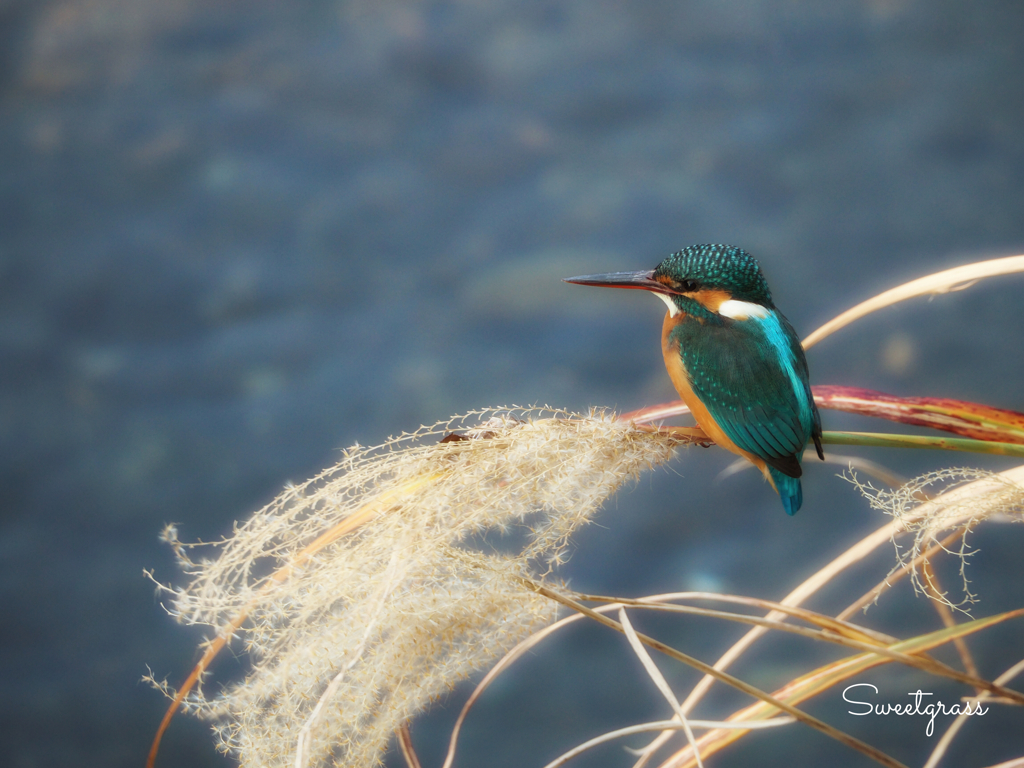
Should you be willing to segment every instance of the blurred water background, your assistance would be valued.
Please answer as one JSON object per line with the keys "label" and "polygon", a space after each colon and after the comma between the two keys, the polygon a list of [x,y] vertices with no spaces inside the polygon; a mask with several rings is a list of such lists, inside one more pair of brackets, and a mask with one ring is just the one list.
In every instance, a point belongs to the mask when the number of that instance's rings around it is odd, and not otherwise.
{"label": "blurred water background", "polygon": [[[142,568],[170,581],[178,576],[156,533],[176,521],[185,539],[215,538],[282,488],[334,462],[339,450],[482,406],[516,403],[629,409],[674,397],[658,349],[662,304],[647,297],[566,286],[558,278],[578,273],[647,268],[691,242],[728,242],[760,258],[779,305],[803,335],[848,306],[898,282],[966,261],[1024,251],[1024,9],[1013,1],[877,0],[831,2],[534,0],[455,1],[0,0],[0,753],[11,768],[140,766],[166,701],[138,680],[147,667],[177,683],[194,661],[198,634],[175,625],[160,608]],[[620,494],[580,539],[564,575],[580,590],[627,595],[706,588],[777,598],[881,519],[830,466],[807,469],[804,509],[792,520],[754,472],[715,481],[730,456],[692,448],[664,470]],[[911,394],[959,397],[1024,411],[1022,279],[1010,278],[883,312],[824,342],[808,355],[813,380]],[[461,765],[536,766],[599,731],[669,714],[618,636],[580,631],[529,659],[481,703],[465,734]],[[976,536],[971,576],[982,616],[1024,604],[1018,529],[994,526]],[[865,759],[807,730],[754,737],[714,765],[866,765]],[[931,747],[922,719],[849,717],[837,693],[807,708],[918,766]],[[996,709],[970,723],[949,765],[988,765],[1021,753],[1020,711]],[[205,726],[180,716],[164,744],[163,766],[225,766]],[[937,626],[931,607],[902,588],[866,619],[908,633]],[[666,624],[667,639],[710,661],[741,629],[693,621]],[[908,476],[953,463],[1004,469],[1014,462],[951,454],[860,451]],[[761,663],[737,668],[757,685],[773,686],[819,649],[768,642]],[[1018,624],[972,640],[983,673],[993,678],[1024,652]],[[462,688],[413,730],[426,765],[435,765]],[[965,690],[885,668],[864,678],[895,703],[922,684],[953,700]],[[625,766],[632,760],[614,745],[580,765]],[[890,429],[825,412],[826,428]],[[892,563],[886,550],[857,589],[875,582]],[[669,677],[683,685],[693,677],[665,662]]]}

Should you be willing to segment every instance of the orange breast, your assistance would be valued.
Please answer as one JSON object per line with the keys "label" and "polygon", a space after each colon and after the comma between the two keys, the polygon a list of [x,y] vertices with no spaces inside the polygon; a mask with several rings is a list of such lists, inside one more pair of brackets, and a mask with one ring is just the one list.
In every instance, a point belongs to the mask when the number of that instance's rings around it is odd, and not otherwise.
{"label": "orange breast", "polygon": [[674,317],[666,312],[662,332],[662,344],[663,356],[668,373],[680,397],[690,409],[700,427],[720,446],[747,459],[756,466],[774,487],[765,462],[758,457],[738,447],[719,426],[703,403],[694,392],[676,345],[670,338],[672,330],[679,324],[685,322],[700,322],[683,312]]}

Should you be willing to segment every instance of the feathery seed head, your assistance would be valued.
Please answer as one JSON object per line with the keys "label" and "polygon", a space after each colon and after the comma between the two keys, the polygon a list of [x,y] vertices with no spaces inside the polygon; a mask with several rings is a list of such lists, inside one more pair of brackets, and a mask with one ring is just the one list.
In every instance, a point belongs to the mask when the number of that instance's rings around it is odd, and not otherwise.
{"label": "feathery seed head", "polygon": [[[487,664],[555,616],[552,603],[523,585],[519,577],[546,572],[561,560],[569,538],[625,480],[669,458],[675,443],[670,436],[647,432],[598,412],[586,416],[547,409],[492,409],[402,436],[374,449],[352,448],[336,466],[303,484],[288,487],[271,504],[236,526],[233,536],[214,545],[218,557],[194,563],[184,553],[198,545],[181,544],[172,530],[166,535],[192,581],[183,589],[164,587],[172,597],[174,615],[182,622],[205,624],[240,637],[253,665],[246,679],[209,698],[199,689],[187,696],[186,707],[213,720],[221,748],[235,754],[245,766],[374,766],[397,728],[460,679]],[[487,545],[487,536],[518,526],[531,531],[519,552],[499,553]],[[438,442],[468,422],[477,422],[458,436]]]}

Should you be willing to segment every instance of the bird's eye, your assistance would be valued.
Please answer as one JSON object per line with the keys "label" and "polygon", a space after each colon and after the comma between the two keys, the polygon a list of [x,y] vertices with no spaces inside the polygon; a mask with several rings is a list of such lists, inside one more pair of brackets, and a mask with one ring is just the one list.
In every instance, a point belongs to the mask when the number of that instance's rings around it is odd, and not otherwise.
{"label": "bird's eye", "polygon": [[686,293],[695,292],[699,289],[699,285],[696,280],[688,279],[680,281],[679,285],[682,292]]}

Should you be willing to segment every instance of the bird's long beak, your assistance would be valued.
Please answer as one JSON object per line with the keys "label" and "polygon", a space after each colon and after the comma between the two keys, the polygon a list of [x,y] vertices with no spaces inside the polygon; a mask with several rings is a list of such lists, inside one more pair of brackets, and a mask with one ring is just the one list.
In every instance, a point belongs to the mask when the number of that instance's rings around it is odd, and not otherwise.
{"label": "bird's long beak", "polygon": [[579,276],[564,279],[564,282],[592,286],[647,290],[653,292],[671,295],[676,293],[662,283],[653,279],[653,270],[626,272],[619,272]]}

